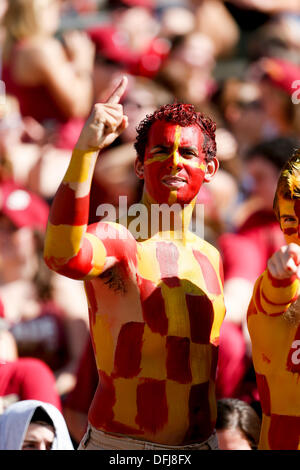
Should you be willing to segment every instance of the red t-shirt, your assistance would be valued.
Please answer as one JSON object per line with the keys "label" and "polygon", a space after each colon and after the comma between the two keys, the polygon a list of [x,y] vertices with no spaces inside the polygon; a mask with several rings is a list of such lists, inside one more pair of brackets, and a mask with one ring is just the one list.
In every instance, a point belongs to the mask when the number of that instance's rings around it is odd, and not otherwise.
{"label": "red t-shirt", "polygon": [[34,399],[49,403],[57,407],[60,411],[62,410],[60,398],[56,390],[56,384],[54,375],[48,366],[38,359],[26,358],[20,358],[12,362],[0,362],[0,397],[9,400],[9,396],[16,395],[12,399],[12,401],[17,401],[30,399]]}

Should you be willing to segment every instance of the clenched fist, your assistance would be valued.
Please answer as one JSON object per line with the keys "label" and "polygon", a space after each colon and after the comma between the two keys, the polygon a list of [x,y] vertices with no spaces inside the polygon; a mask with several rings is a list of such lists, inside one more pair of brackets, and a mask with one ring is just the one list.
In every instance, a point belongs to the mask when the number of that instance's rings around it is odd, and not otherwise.
{"label": "clenched fist", "polygon": [[94,105],[93,109],[82,130],[76,145],[76,149],[87,150],[93,149],[100,150],[110,145],[122,132],[128,126],[128,118],[123,113],[123,106],[119,102],[127,86],[128,79],[124,76],[119,84],[112,93],[105,103],[98,103]]}

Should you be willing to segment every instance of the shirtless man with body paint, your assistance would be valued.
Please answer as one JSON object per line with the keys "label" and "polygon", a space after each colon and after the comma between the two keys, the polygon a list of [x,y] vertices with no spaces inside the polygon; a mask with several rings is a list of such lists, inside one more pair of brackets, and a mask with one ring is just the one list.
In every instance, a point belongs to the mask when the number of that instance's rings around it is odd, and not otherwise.
{"label": "shirtless man with body paint", "polygon": [[[122,223],[101,222],[87,226],[88,221],[90,185],[98,153],[115,139],[127,125],[127,119],[119,102],[126,88],[127,80],[125,76],[105,104],[96,104],[83,130],[72,155],[70,165],[54,199],[49,219],[45,248],[45,259],[49,267],[61,274],[84,281],[89,307],[90,329],[99,376],[99,384],[89,411],[89,428],[80,445],[79,449],[155,449],[216,448],[217,442],[214,431],[216,418],[215,379],[219,332],[225,313],[223,297],[222,266],[218,250],[188,230],[197,194],[203,182],[209,182],[218,168],[214,136],[215,126],[211,120],[195,112],[193,106],[180,104],[164,106],[140,123],[136,144],[137,156],[135,167],[137,176],[145,181],[142,203],[149,209],[147,217],[151,219],[150,209],[153,204],[179,204],[180,209],[174,217],[168,231],[160,227],[143,239],[136,239]],[[182,229],[179,237],[177,232],[178,218]]]}
{"label": "shirtless man with body paint", "polygon": [[278,182],[274,203],[274,210],[279,222],[287,244],[278,251],[269,259],[266,271],[260,276],[255,285],[247,316],[248,326],[252,344],[252,353],[263,414],[262,428],[260,437],[259,450],[300,450],[300,311],[299,297],[300,289],[300,150],[285,164]]}

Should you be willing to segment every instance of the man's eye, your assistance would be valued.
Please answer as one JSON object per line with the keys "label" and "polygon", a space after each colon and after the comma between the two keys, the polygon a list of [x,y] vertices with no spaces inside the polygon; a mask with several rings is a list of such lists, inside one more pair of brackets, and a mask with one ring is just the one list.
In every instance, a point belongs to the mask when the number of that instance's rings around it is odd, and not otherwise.
{"label": "man's eye", "polygon": [[197,154],[196,156],[195,152],[187,150],[188,151],[183,151],[183,156],[186,158],[190,158],[197,157]]}
{"label": "man's eye", "polygon": [[168,153],[167,149],[165,149],[161,148],[163,149],[158,149],[153,152],[153,155],[167,154]]}
{"label": "man's eye", "polygon": [[35,447],[35,445],[33,444],[24,444],[22,448],[22,450],[27,450],[34,449]]}
{"label": "man's eye", "polygon": [[284,222],[287,223],[297,223],[297,222],[296,218],[292,217],[286,217],[285,219],[284,217]]}

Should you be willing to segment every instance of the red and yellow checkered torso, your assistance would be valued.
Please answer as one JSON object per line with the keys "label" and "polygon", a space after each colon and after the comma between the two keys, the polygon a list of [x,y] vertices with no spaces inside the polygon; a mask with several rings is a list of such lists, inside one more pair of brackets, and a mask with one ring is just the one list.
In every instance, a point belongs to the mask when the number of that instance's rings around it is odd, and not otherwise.
{"label": "red and yellow checkered torso", "polygon": [[[135,243],[136,258],[133,243],[131,262],[124,261],[98,277],[84,282],[89,304],[91,333],[99,375],[99,385],[89,413],[90,423],[97,428],[108,432],[124,434],[160,443],[175,445],[207,439],[213,431],[216,419],[216,407],[214,387],[220,326],[225,314],[223,298],[222,271],[218,252],[207,243],[192,235],[187,243],[154,239]],[[90,231],[95,235],[97,231],[95,227]]]}
{"label": "red and yellow checkered torso", "polygon": [[99,376],[99,384],[89,412],[89,420],[97,429],[168,445],[178,445],[206,440],[214,429],[216,418],[216,402],[214,389],[219,333],[225,313],[223,294],[222,266],[219,254],[215,248],[186,230],[181,239],[176,239],[174,232],[169,232],[138,242],[123,225],[110,222],[101,222],[88,226],[89,195],[93,164],[96,158],[95,152],[75,150],[66,174],[52,205],[45,244],[45,260],[50,268],[62,275],[84,281],[89,305],[90,328]]}

